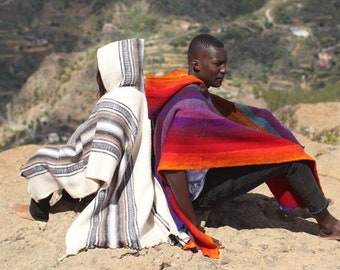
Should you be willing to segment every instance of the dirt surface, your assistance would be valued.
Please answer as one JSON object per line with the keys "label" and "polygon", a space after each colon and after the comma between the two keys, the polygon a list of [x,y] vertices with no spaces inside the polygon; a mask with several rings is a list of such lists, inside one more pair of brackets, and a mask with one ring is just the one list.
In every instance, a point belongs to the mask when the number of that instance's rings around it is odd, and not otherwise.
{"label": "dirt surface", "polygon": [[[75,218],[77,214],[73,212],[57,213],[50,216],[50,220],[47,224],[25,220],[16,216],[11,208],[14,203],[28,203],[29,199],[26,189],[26,180],[18,176],[19,167],[41,146],[33,145],[28,145],[8,150],[0,153],[0,212],[1,216],[0,239],[0,261],[1,269],[114,269],[166,269],[170,270],[195,269],[304,269],[340,269],[340,241],[323,240],[317,236],[317,224],[305,211],[301,210],[285,215],[278,210],[278,206],[265,184],[260,186],[251,193],[228,202],[211,212],[206,221],[207,233],[222,241],[225,246],[221,251],[221,258],[217,260],[204,257],[199,253],[193,253],[165,243],[152,248],[139,251],[126,249],[95,249],[72,256],[60,261],[65,251],[65,244],[64,240],[67,229]],[[335,202],[328,208],[332,214],[340,219],[340,169],[339,165],[340,155],[340,146],[333,146],[313,142],[306,137],[297,135],[302,144],[306,145],[306,151],[317,160],[319,173],[325,194]]]}

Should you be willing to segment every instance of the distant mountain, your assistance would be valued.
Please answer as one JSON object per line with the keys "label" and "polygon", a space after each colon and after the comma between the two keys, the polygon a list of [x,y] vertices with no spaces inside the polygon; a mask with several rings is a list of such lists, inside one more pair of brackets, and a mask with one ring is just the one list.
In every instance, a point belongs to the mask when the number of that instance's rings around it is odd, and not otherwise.
{"label": "distant mountain", "polygon": [[235,87],[241,90],[257,88],[279,90],[291,90],[302,89],[314,94],[329,85],[338,85],[340,75],[339,60],[340,51],[339,42],[340,32],[339,1],[302,0],[298,1],[252,0],[218,0],[214,1],[192,0],[155,1],[149,0],[134,1],[84,0],[71,1],[33,0],[29,1],[9,0],[0,2],[0,44],[0,97],[0,147],[6,148],[14,144],[24,144],[28,142],[45,142],[49,134],[55,131],[59,138],[66,138],[79,123],[86,119],[95,101],[96,84],[95,80],[96,64],[95,54],[97,48],[111,41],[125,38],[138,37],[144,38],[146,42],[144,72],[166,72],[175,68],[186,68],[186,45],[195,34],[208,32],[218,37],[225,43],[228,50],[230,74],[224,88]]}

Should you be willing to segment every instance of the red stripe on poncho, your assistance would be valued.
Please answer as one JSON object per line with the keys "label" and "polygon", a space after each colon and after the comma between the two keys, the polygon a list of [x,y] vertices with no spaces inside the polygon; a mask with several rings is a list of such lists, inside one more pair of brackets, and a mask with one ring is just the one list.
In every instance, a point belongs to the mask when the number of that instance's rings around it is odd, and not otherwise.
{"label": "red stripe on poncho", "polygon": [[[151,119],[157,118],[155,129],[154,141],[156,164],[156,175],[165,182],[164,170],[182,170],[266,164],[270,164],[302,160],[308,160],[319,185],[314,159],[307,155],[289,130],[278,122],[269,111],[248,106],[241,106],[206,92],[214,105],[207,101],[206,97],[196,88],[204,83],[193,76],[189,75],[184,71],[176,71],[160,76],[147,75],[145,91],[148,103],[149,115]],[[205,255],[215,258],[218,254],[216,251],[217,247],[209,236],[202,236],[184,215],[171,194],[167,194],[172,205],[178,215],[194,236],[194,240]],[[280,177],[267,182],[270,189],[280,204],[287,207],[301,206],[292,194],[288,183],[284,177]]]}

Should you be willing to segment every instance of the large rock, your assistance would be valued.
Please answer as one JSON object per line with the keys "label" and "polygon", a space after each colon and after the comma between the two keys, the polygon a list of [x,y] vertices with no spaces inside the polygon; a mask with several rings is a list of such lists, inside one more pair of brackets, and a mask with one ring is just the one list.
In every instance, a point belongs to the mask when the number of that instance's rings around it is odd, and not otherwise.
{"label": "large rock", "polygon": [[315,141],[330,143],[334,144],[339,142],[340,132],[340,102],[328,102],[330,103],[306,104],[300,104],[292,106],[287,106],[282,108],[275,112],[277,118],[294,132],[301,134]]}

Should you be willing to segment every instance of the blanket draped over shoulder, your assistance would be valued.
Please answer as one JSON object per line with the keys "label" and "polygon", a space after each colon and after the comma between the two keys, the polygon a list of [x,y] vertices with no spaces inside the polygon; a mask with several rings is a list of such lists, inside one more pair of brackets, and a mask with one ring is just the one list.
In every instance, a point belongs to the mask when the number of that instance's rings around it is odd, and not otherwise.
{"label": "blanket draped over shoulder", "polygon": [[147,106],[144,90],[142,66],[144,44],[142,39],[130,39],[111,43],[99,49],[97,54],[98,66],[104,86],[108,91],[97,103],[88,120],[79,126],[66,145],[45,147],[41,148],[21,169],[20,174],[28,179],[28,191],[32,198],[37,201],[46,197],[51,193],[64,189],[74,198],[82,198],[94,192],[95,197],[76,219],[68,230],[66,237],[66,255],[76,254],[81,250],[97,247],[128,247],[138,249],[155,245],[167,241],[170,234],[177,234],[177,229],[170,213],[165,196],[160,185],[153,177],[151,163],[151,123],[147,115]]}
{"label": "blanket draped over shoulder", "polygon": [[[185,216],[177,204],[171,191],[166,183],[164,172],[168,170],[183,170],[224,167],[280,163],[301,160],[308,160],[319,185],[315,162],[310,156],[306,154],[292,133],[284,126],[267,110],[234,103],[212,94],[205,90],[203,82],[192,75],[188,75],[186,71],[177,70],[161,76],[147,75],[145,88],[149,112],[149,118],[156,120],[154,132],[155,166],[156,175],[160,181],[164,183],[168,199],[175,212],[193,235],[193,239],[204,254],[213,257],[218,257],[217,247],[208,236],[203,235]],[[283,176],[266,182],[281,206],[296,207],[301,206],[299,202],[292,194],[288,183]],[[201,91],[197,90],[201,86]]]}

